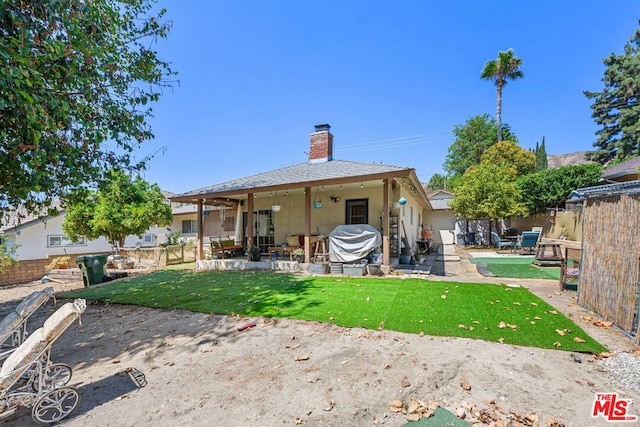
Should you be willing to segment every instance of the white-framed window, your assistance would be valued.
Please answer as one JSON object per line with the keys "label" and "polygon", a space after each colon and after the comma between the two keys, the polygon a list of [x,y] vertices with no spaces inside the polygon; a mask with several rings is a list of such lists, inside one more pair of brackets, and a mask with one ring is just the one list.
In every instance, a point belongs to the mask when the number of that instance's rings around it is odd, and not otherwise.
{"label": "white-framed window", "polygon": [[47,235],[47,246],[52,247],[75,246],[82,246],[86,245],[86,241],[85,237],[79,237],[76,242],[71,241],[66,235]]}
{"label": "white-framed window", "polygon": [[188,219],[190,220],[182,220],[182,234],[197,234],[198,230],[197,229],[197,220],[193,219]]}
{"label": "white-framed window", "polygon": [[142,243],[146,245],[155,243],[156,235],[152,234],[145,234],[144,236],[143,234],[143,239]]}

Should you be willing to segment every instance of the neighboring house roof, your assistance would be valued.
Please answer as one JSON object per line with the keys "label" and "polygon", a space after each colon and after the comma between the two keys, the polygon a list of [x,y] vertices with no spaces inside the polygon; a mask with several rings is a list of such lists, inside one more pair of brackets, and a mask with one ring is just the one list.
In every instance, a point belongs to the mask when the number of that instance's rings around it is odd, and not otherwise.
{"label": "neighboring house roof", "polygon": [[183,193],[173,198],[174,201],[188,201],[198,196],[214,194],[221,196],[237,194],[242,192],[260,190],[265,191],[291,187],[314,186],[326,184],[333,180],[347,179],[354,180],[367,180],[395,176],[410,176],[414,170],[409,168],[373,163],[337,160],[332,160],[320,163],[302,163],[287,167],[225,182]]}
{"label": "neighboring house roof", "polygon": [[[21,206],[18,208],[10,211],[5,214],[0,225],[0,234],[4,234],[17,231],[36,223],[42,222],[46,222],[47,219],[52,217],[47,210],[42,210],[36,213],[29,213]],[[59,214],[65,213],[61,206],[61,202],[58,200],[54,200],[49,209],[57,209]]]}
{"label": "neighboring house roof", "polygon": [[432,190],[427,193],[429,200],[433,210],[450,210],[449,202],[453,196],[453,192],[443,189],[438,190]]}
{"label": "neighboring house roof", "polygon": [[600,177],[604,180],[620,180],[620,178],[626,177],[629,179],[640,179],[640,156],[636,157],[606,169]]}
{"label": "neighboring house roof", "polygon": [[633,181],[629,181],[612,184],[581,188],[573,191],[570,196],[570,199],[587,198],[595,198],[613,196],[611,195],[630,194],[636,195],[640,194],[640,180],[635,180]]}
{"label": "neighboring house roof", "polygon": [[449,203],[450,199],[430,199],[431,207],[432,205],[433,210],[449,210],[451,209],[449,205]]}
{"label": "neighboring house roof", "polygon": [[453,196],[453,192],[450,191],[445,189],[425,189],[427,196],[430,199],[436,196]]}

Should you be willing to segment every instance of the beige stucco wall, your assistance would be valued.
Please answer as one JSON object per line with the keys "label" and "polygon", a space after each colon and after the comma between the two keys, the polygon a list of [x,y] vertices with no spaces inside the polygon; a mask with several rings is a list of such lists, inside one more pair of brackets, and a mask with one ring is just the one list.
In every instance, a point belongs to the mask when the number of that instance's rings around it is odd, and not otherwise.
{"label": "beige stucco wall", "polygon": [[428,212],[424,222],[426,228],[433,230],[432,241],[437,244],[443,244],[442,237],[443,233],[449,239],[448,243],[455,243],[455,225],[456,217],[452,210],[440,210]]}
{"label": "beige stucco wall", "polygon": [[[329,235],[337,226],[345,224],[346,212],[346,201],[357,199],[368,199],[368,224],[382,232],[383,197],[382,182],[378,183],[366,182],[364,188],[348,189],[333,191],[317,191],[312,189],[312,201],[318,197],[323,203],[322,208],[311,208],[311,234]],[[289,195],[278,193],[278,202],[281,206],[281,211],[273,213],[274,231],[274,240],[276,244],[285,243],[288,235],[304,234],[305,228],[305,198],[302,190],[292,191]],[[413,247],[419,235],[419,224],[424,223],[425,213],[416,196],[400,188],[396,194],[398,198],[403,197],[407,198],[407,203],[398,209],[393,208],[393,195],[389,191],[389,202],[393,209],[398,215],[398,232],[401,237],[405,235],[401,225],[404,223],[407,237]],[[273,198],[254,198],[254,210],[269,210],[274,202]],[[331,201],[331,196],[340,198],[338,202]],[[247,211],[246,202],[243,211]]]}
{"label": "beige stucco wall", "polygon": [[581,210],[566,210],[564,211],[558,211],[553,214],[549,212],[542,214],[537,214],[530,217],[522,218],[512,218],[510,222],[511,226],[516,228],[521,232],[527,230],[531,230],[533,226],[543,226],[543,237],[555,239],[560,238],[575,241],[582,241],[582,226],[583,214]]}

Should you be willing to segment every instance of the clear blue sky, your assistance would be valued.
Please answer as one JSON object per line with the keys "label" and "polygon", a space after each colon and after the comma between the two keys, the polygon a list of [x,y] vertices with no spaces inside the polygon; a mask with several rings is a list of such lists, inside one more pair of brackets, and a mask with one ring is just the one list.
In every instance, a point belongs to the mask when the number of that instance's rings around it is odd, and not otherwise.
{"label": "clear blue sky", "polygon": [[498,51],[512,48],[523,61],[524,78],[506,85],[503,97],[503,122],[510,124],[524,148],[532,147],[545,136],[548,155],[591,150],[597,128],[583,90],[602,91],[603,58],[612,52],[619,53],[638,25],[640,2],[635,0],[449,1],[279,1],[160,0],[174,26],[167,39],[156,45],[161,57],[179,71],[179,86],[168,90],[154,108],[155,119],[150,120],[157,139],[144,144],[138,154],[139,159],[165,146],[167,151],[153,160],[144,178],[177,193],[306,161],[310,135],[316,124],[330,123],[334,137],[334,159],[378,162],[415,168],[421,180],[426,181],[435,173],[441,173],[447,150],[453,141],[452,128],[474,115],[486,113],[495,116],[495,85],[478,77],[487,60],[496,59]]}

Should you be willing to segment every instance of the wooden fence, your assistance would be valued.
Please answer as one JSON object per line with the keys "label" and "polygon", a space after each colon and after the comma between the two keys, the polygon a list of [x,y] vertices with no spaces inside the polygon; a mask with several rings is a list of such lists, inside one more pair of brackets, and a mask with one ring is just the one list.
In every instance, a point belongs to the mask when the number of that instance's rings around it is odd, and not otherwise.
{"label": "wooden fence", "polygon": [[612,321],[620,328],[632,336],[640,343],[640,335],[638,329],[638,321],[640,317],[640,196],[623,194],[602,198],[588,199],[584,207],[583,248],[578,301],[580,305],[596,312],[606,320]]}
{"label": "wooden fence", "polygon": [[196,259],[195,252],[194,248],[187,248],[183,245],[174,245],[172,246],[167,246],[165,249],[165,265],[172,265],[195,261]]}

